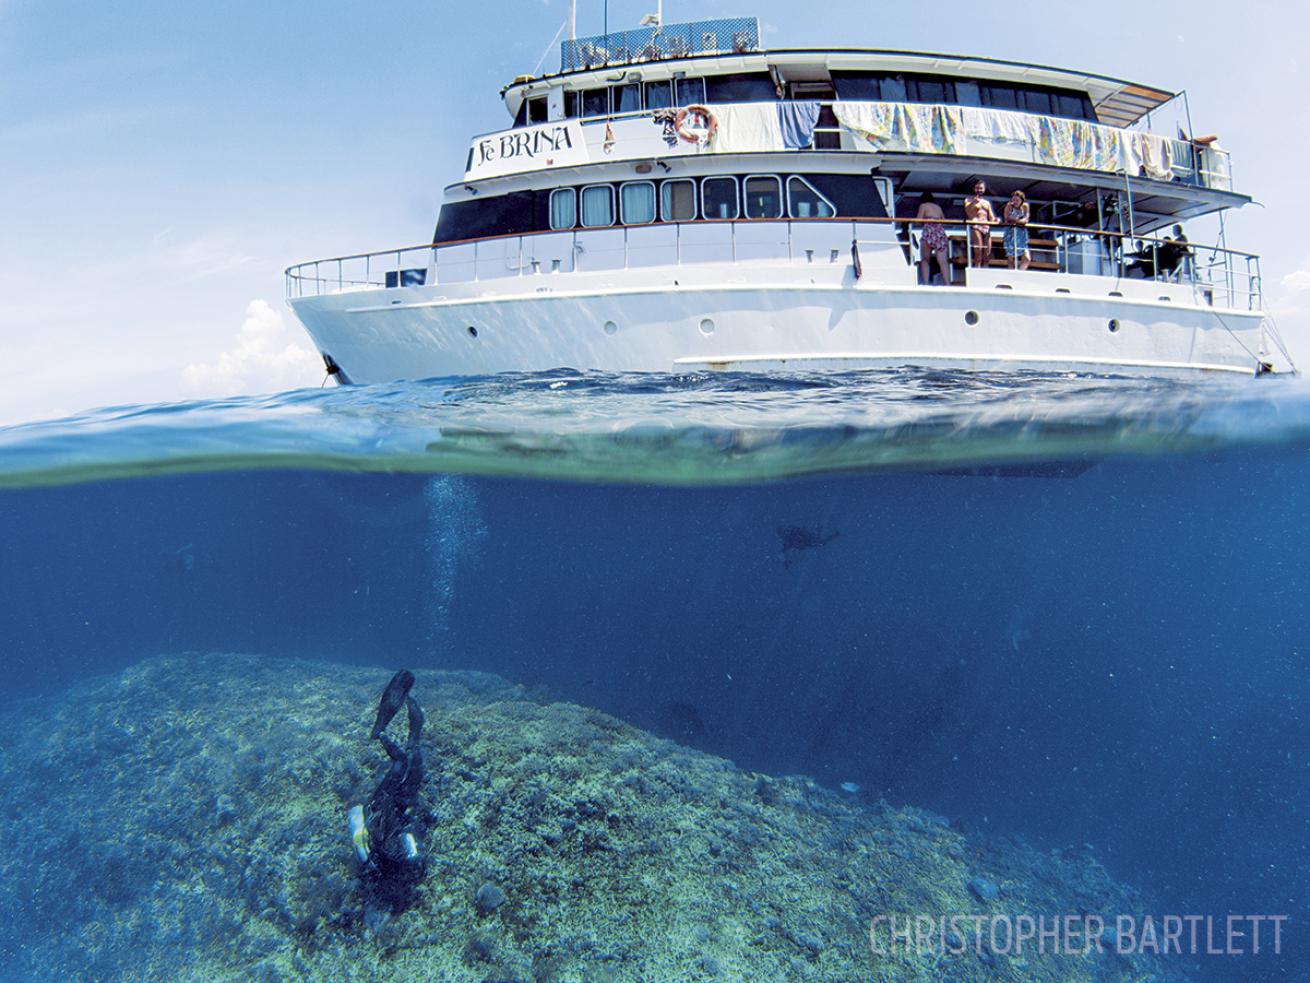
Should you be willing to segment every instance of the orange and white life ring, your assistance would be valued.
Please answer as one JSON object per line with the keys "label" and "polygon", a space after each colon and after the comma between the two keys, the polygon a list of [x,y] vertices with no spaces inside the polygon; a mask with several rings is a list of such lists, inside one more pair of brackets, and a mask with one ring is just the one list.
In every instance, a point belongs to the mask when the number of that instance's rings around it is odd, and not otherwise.
{"label": "orange and white life ring", "polygon": [[712,141],[718,129],[718,122],[714,114],[707,106],[696,104],[679,109],[675,121],[675,128],[678,135],[684,142],[706,145]]}

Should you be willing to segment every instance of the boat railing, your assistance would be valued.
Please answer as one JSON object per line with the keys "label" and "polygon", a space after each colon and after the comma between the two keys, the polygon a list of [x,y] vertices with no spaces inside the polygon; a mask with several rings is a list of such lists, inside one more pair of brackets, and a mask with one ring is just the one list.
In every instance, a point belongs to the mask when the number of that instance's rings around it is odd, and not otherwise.
{"label": "boat railing", "polygon": [[[975,257],[968,224],[957,220],[926,221],[900,218],[721,219],[717,220],[604,227],[479,238],[439,244],[429,243],[311,261],[290,267],[285,272],[288,299],[356,291],[535,277],[543,290],[551,277],[579,273],[632,270],[661,266],[685,267],[721,263],[802,263],[808,265],[868,265],[876,249],[883,269],[903,269],[922,260],[922,228],[935,223],[945,228],[954,282],[968,284]],[[1128,282],[1145,280],[1187,286],[1198,303],[1225,309],[1262,309],[1260,262],[1256,255],[1220,247],[1187,243],[1182,248],[1161,237],[1124,234],[1076,227],[1029,224],[1031,271],[1097,277]],[[998,226],[994,226],[990,267],[1004,255]]]}
{"label": "boat railing", "polygon": [[[1026,227],[1029,237],[1029,269],[1129,281],[1142,280],[1185,286],[1193,290],[1197,303],[1232,309],[1263,310],[1261,259],[1255,254],[1159,236],[1030,223]],[[972,270],[979,267],[1010,266],[1013,262],[1004,249],[1005,225],[992,225],[991,247],[985,259],[975,251],[972,223],[949,220],[897,220],[903,223],[900,233],[914,263],[922,262],[922,229],[928,225],[941,225],[947,233],[948,259],[952,269]]]}

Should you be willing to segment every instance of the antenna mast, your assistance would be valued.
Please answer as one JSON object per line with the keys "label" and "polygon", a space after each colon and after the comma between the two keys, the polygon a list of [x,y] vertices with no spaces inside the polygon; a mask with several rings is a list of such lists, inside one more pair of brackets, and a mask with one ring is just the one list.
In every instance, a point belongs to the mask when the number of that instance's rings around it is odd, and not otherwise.
{"label": "antenna mast", "polygon": [[571,41],[576,41],[577,37],[576,20],[577,22],[577,0],[570,0],[569,16],[568,20],[569,30],[569,37]]}

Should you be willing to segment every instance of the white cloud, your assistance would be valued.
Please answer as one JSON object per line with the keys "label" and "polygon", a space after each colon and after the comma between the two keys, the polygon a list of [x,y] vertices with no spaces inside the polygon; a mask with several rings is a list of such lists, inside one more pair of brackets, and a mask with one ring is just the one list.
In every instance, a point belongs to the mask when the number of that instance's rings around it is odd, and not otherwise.
{"label": "white cloud", "polygon": [[1290,294],[1297,294],[1310,289],[1310,267],[1303,267],[1284,276],[1280,281],[1283,288]]}
{"label": "white cloud", "polygon": [[296,329],[286,323],[285,316],[261,299],[255,299],[247,306],[245,319],[232,348],[221,353],[214,362],[187,364],[182,374],[184,386],[195,395],[219,396],[275,392],[319,384],[325,373],[321,359],[315,351],[297,342]]}

